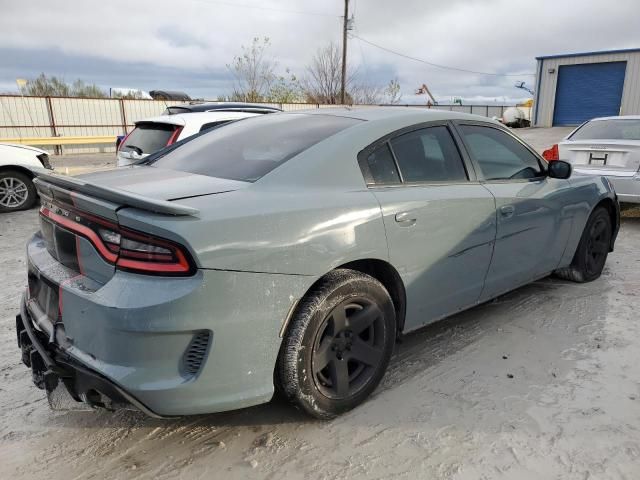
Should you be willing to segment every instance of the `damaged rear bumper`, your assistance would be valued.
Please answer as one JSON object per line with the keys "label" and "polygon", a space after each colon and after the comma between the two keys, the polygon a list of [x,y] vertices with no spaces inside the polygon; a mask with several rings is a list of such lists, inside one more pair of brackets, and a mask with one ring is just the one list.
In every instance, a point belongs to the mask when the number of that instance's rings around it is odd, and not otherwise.
{"label": "damaged rear bumper", "polygon": [[92,408],[121,409],[137,409],[152,417],[161,418],[171,418],[159,415],[149,408],[120,386],[67,355],[54,344],[41,332],[35,329],[24,298],[21,300],[20,312],[16,317],[16,329],[18,346],[21,350],[23,363],[31,369],[33,382],[37,387],[46,391],[48,396],[59,388],[65,388],[71,397],[77,402],[83,402]]}

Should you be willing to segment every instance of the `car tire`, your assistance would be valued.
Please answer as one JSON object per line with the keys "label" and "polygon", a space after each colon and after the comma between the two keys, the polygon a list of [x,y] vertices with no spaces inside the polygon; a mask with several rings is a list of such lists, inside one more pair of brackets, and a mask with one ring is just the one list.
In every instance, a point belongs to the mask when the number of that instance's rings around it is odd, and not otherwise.
{"label": "car tire", "polygon": [[588,220],[570,266],[554,271],[555,275],[563,279],[580,283],[589,282],[599,278],[605,265],[611,244],[612,232],[612,228],[611,219],[608,210],[604,207],[598,207],[593,212]]}
{"label": "car tire", "polygon": [[24,210],[31,208],[36,203],[37,197],[37,193],[31,178],[25,173],[13,170],[0,171],[0,212],[8,212]]}
{"label": "car tire", "polygon": [[348,269],[338,269],[324,276],[301,301],[292,319],[282,345],[276,368],[276,377],[280,383],[279,389],[289,400],[309,414],[321,419],[330,419],[359,405],[372,393],[384,375],[392,353],[396,336],[396,322],[393,301],[385,288],[379,281],[368,275]]}

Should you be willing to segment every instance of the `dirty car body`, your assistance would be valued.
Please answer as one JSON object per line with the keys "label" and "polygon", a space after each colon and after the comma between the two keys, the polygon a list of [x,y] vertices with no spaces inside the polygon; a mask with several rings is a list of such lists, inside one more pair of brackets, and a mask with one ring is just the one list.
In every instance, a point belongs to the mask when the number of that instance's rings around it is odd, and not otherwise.
{"label": "dirty car body", "polygon": [[[131,404],[151,415],[170,416],[223,411],[268,402],[274,393],[274,372],[284,342],[307,295],[331,272],[342,269],[364,272],[378,279],[392,298],[397,333],[405,333],[545,276],[570,264],[589,216],[599,204],[609,210],[614,233],[606,250],[612,249],[618,226],[618,205],[609,183],[600,177],[550,178],[545,162],[498,123],[475,116],[434,110],[398,109],[389,107],[272,114],[244,120],[198,137],[151,164],[69,178],[46,176],[36,181],[42,201],[41,228],[27,244],[29,284],[16,325],[24,361],[32,367],[36,384],[49,390],[64,384],[74,398],[98,406]],[[510,155],[497,153],[484,172],[477,161],[501,141],[538,163],[506,180],[492,177]],[[432,152],[437,172],[423,170],[410,161],[416,150]]]}

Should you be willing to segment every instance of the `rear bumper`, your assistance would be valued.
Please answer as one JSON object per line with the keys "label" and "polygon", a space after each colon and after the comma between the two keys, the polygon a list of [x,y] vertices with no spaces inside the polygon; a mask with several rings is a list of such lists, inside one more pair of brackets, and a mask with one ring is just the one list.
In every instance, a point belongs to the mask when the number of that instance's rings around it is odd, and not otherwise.
{"label": "rear bumper", "polygon": [[640,203],[640,174],[638,173],[622,175],[603,175],[601,173],[585,170],[576,169],[576,173],[581,175],[598,176],[605,176],[612,185],[617,195],[619,203]]}
{"label": "rear bumper", "polygon": [[640,176],[637,175],[632,177],[611,176],[607,176],[607,179],[611,182],[618,197],[619,202],[626,203],[640,203]]}
{"label": "rear bumper", "polygon": [[62,384],[67,390],[73,399],[79,402],[83,401],[94,407],[112,408],[125,407],[133,407],[155,418],[166,418],[156,413],[120,386],[102,375],[70,357],[52,343],[39,331],[35,329],[30,315],[26,307],[26,300],[24,296],[21,302],[20,313],[16,317],[16,329],[18,346],[21,350],[23,363],[32,370],[32,378],[35,385],[41,389],[52,392]]}
{"label": "rear bumper", "polygon": [[[150,414],[165,417],[216,412],[246,407],[269,401],[273,393],[273,372],[281,340],[279,334],[283,323],[296,299],[300,298],[314,281],[314,277],[214,270],[199,270],[193,277],[157,277],[117,271],[103,285],[68,271],[47,252],[41,237],[35,235],[27,247],[30,290],[25,296],[20,322],[32,326],[37,342],[27,335],[37,352],[36,344],[42,344],[55,365],[70,366],[86,380],[85,376],[101,379],[99,391],[107,390],[118,397],[114,402],[125,401]],[[69,393],[86,391],[75,383]],[[194,352],[201,355],[194,365]]]}

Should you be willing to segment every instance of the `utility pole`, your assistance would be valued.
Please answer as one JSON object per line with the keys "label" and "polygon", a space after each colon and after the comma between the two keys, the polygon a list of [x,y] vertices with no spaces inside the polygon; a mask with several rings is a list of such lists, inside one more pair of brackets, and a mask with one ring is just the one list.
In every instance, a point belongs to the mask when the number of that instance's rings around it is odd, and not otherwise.
{"label": "utility pole", "polygon": [[345,105],[346,74],[346,67],[347,45],[348,16],[348,6],[349,0],[344,0],[343,34],[342,55],[342,63],[341,86],[341,104]]}

